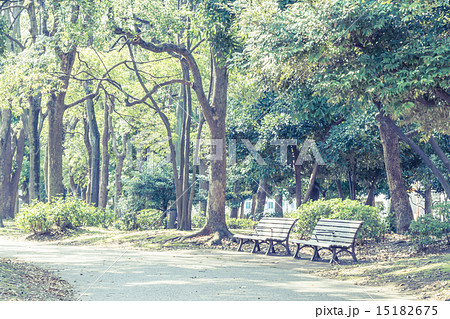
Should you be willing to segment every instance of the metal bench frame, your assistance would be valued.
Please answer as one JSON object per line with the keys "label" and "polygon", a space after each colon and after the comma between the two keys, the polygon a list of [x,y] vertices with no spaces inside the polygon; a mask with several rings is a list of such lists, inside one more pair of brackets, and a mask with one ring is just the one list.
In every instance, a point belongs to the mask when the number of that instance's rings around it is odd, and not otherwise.
{"label": "metal bench frame", "polygon": [[355,250],[355,245],[356,235],[363,222],[361,221],[324,219],[320,219],[313,231],[311,238],[308,240],[300,240],[294,239],[290,241],[297,245],[294,255],[296,259],[300,258],[299,254],[301,249],[306,247],[310,247],[314,249],[313,255],[311,261],[321,260],[319,252],[324,249],[331,251],[332,255],[330,263],[339,262],[338,255],[343,252],[349,253],[352,257],[354,262],[357,262]]}
{"label": "metal bench frame", "polygon": [[288,218],[263,217],[259,222],[255,228],[255,232],[249,235],[237,234],[233,237],[239,240],[238,251],[242,251],[242,246],[247,243],[253,243],[252,254],[261,251],[260,244],[265,243],[270,244],[266,254],[275,253],[275,246],[280,245],[284,246],[286,250],[286,255],[292,255],[289,246],[289,234],[297,219]]}

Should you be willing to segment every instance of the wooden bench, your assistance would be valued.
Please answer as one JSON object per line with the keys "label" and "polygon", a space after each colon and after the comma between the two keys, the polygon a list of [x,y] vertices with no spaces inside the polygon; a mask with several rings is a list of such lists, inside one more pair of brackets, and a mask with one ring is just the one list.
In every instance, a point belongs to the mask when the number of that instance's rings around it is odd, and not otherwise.
{"label": "wooden bench", "polygon": [[263,217],[256,226],[254,233],[247,235],[237,234],[233,237],[239,240],[238,251],[242,251],[242,246],[247,243],[253,243],[252,254],[260,250],[260,243],[268,243],[269,247],[266,254],[275,253],[274,246],[279,244],[285,247],[286,251],[286,255],[291,255],[289,247],[289,235],[292,228],[297,219],[289,218],[285,218]]}
{"label": "wooden bench", "polygon": [[363,222],[361,221],[324,219],[320,219],[314,229],[311,238],[308,240],[302,240],[294,239],[290,241],[297,245],[296,250],[294,254],[294,258],[300,258],[299,254],[300,250],[306,247],[310,247],[314,249],[313,255],[311,259],[313,261],[321,259],[319,252],[321,250],[326,249],[332,252],[330,263],[338,262],[338,253],[347,252],[353,257],[354,262],[357,262],[355,251],[355,241],[356,235]]}

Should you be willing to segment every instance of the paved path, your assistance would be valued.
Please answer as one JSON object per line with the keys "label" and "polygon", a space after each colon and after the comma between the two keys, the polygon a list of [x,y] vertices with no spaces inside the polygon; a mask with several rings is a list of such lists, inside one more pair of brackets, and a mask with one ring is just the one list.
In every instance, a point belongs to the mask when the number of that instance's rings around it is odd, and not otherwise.
{"label": "paved path", "polygon": [[398,294],[384,288],[363,287],[344,282],[316,277],[306,273],[309,269],[320,267],[330,267],[324,263],[313,263],[307,260],[296,261],[289,257],[256,255],[242,252],[214,250],[148,251],[76,246],[61,246],[29,242],[14,241],[0,238],[0,257],[10,258],[15,257],[49,269],[72,284],[78,292],[80,300],[107,301],[105,300],[164,301],[189,300],[195,301],[214,300],[248,301],[259,300],[286,301],[291,300],[303,301],[378,300],[414,300],[414,297]]}

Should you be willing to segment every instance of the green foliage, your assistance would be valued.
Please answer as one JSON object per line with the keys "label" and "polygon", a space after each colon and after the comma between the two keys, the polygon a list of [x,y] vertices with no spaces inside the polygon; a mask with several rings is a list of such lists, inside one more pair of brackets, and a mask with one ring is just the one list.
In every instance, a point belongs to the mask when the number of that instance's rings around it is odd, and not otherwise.
{"label": "green foliage", "polygon": [[193,215],[191,219],[191,224],[192,228],[202,228],[206,223],[206,216],[200,215]]}
{"label": "green foliage", "polygon": [[244,219],[228,218],[228,215],[226,220],[228,228],[233,229],[253,229],[257,222],[250,219]]}
{"label": "green foliage", "polygon": [[419,217],[417,221],[412,221],[408,233],[414,242],[420,250],[424,250],[427,246],[432,244],[439,240],[446,238],[448,243],[450,243],[450,203],[441,203],[433,206],[433,213]]}
{"label": "green foliage", "polygon": [[116,225],[119,229],[130,231],[137,230],[142,230],[140,231],[149,230],[160,229],[165,228],[166,224],[166,217],[162,218],[162,214],[160,211],[152,209],[147,209],[136,212],[131,212],[126,214],[120,218]]}
{"label": "green foliage", "polygon": [[98,209],[87,204],[83,201],[73,197],[69,197],[65,199],[56,199],[50,203],[34,202],[28,205],[24,205],[19,213],[16,217],[16,222],[19,227],[29,232],[40,234],[46,233],[55,228],[61,230],[83,226],[100,226],[107,227],[112,224],[114,217],[112,211]]}
{"label": "green foliage", "polygon": [[332,199],[326,200],[311,201],[300,206],[295,213],[291,214],[290,217],[299,219],[294,227],[293,232],[298,233],[301,238],[306,238],[310,236],[319,219],[323,218],[349,220],[355,220],[364,221],[363,225],[358,233],[358,239],[373,239],[378,240],[382,238],[386,231],[385,223],[382,219],[378,208],[364,205],[357,201],[351,200]]}
{"label": "green foliage", "polygon": [[127,212],[131,211],[135,212],[150,208],[162,211],[166,211],[170,200],[175,200],[175,188],[173,178],[171,175],[170,167],[167,165],[151,171],[147,170],[140,172],[133,172],[134,174],[132,178],[124,178],[124,197],[121,204],[121,212]]}

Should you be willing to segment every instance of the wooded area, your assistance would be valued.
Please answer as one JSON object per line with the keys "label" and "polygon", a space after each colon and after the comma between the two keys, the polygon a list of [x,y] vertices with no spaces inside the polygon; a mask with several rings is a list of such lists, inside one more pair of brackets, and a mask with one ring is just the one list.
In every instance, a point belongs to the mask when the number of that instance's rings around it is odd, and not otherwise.
{"label": "wooded area", "polygon": [[[216,0],[91,0],[1,0],[0,8],[0,220],[15,217],[20,203],[47,202],[72,196],[119,216],[151,209],[167,220],[166,227],[191,230],[194,210],[206,216],[206,223],[197,234],[216,234],[216,241],[232,235],[227,226],[226,207],[231,217],[259,219],[267,213],[264,208],[267,197],[277,199],[273,216],[283,216],[283,201],[295,202],[296,207],[315,199],[349,198],[375,207],[375,195],[384,194],[391,199],[392,230],[405,234],[414,218],[409,196],[414,192],[425,198],[424,213],[431,214],[434,193],[450,194],[450,4],[443,0],[365,1],[353,0],[318,1],[314,0]],[[244,202],[251,199],[251,213],[244,217]]]}

